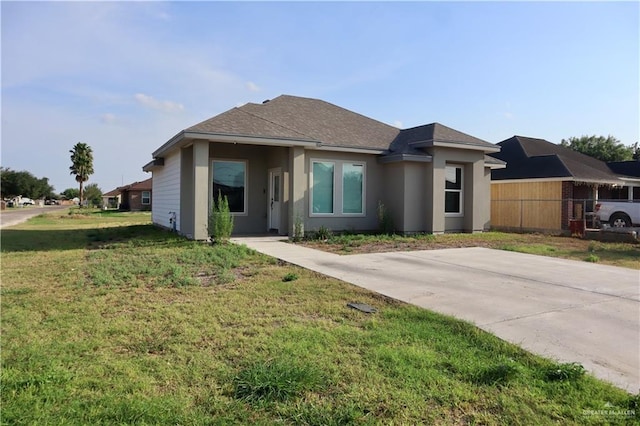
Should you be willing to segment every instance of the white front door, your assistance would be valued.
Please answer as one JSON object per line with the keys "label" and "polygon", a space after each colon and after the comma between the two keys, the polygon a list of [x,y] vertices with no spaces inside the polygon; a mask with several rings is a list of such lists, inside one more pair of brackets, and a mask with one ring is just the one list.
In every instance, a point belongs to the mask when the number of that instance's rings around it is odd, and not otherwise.
{"label": "white front door", "polygon": [[281,178],[281,169],[269,169],[269,176],[268,219],[268,226],[269,230],[279,232],[280,225],[281,195],[281,189],[282,185]]}

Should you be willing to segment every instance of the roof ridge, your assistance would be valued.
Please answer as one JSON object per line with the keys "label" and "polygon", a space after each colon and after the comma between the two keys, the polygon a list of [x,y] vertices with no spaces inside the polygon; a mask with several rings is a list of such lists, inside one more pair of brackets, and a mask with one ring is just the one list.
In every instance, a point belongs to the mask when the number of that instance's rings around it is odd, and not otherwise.
{"label": "roof ridge", "polygon": [[[291,131],[300,135],[308,139],[312,139],[311,137],[297,130],[274,121],[268,119],[261,116],[244,110],[243,111],[242,107],[236,109],[239,109],[237,110],[243,113],[259,119],[264,121],[275,125]],[[253,104],[259,106],[262,104]]]}
{"label": "roof ridge", "polygon": [[279,98],[284,97],[302,99],[323,103],[347,112],[377,123],[381,124],[391,129],[403,130],[384,122],[377,119],[373,118],[352,110],[319,98],[315,98],[298,96],[285,94],[282,94],[274,99],[274,101]]}

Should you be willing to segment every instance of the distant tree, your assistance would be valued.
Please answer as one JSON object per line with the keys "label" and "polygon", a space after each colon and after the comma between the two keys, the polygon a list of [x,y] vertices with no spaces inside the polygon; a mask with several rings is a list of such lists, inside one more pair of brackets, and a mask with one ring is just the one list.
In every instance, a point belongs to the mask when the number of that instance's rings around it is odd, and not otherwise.
{"label": "distant tree", "polygon": [[79,197],[79,192],[78,188],[68,188],[63,191],[62,191],[60,195],[69,200],[71,200],[77,197]]}
{"label": "distant tree", "polygon": [[90,175],[94,173],[93,164],[93,153],[91,147],[85,143],[79,142],[70,151],[72,164],[70,167],[70,174],[75,175],[75,179],[79,184],[79,192],[80,206],[83,206],[83,200],[84,190],[83,186],[84,182],[88,181]]}
{"label": "distant tree", "polygon": [[102,205],[102,192],[100,188],[99,188],[97,184],[93,183],[88,185],[84,189],[84,197],[87,202],[88,206],[98,207]]}
{"label": "distant tree", "polygon": [[639,142],[636,142],[633,147],[633,152],[632,159],[636,161],[640,161],[640,149]]}
{"label": "distant tree", "polygon": [[4,167],[0,167],[0,191],[3,197],[12,198],[20,195],[34,199],[47,198],[53,196],[53,187],[48,183],[48,178],[44,177],[39,179],[31,173],[27,171],[15,171]]}
{"label": "distant tree", "polygon": [[613,161],[626,161],[632,159],[634,152],[634,147],[626,146],[613,136],[609,135],[608,137],[600,136],[588,136],[584,135],[579,138],[573,136],[567,140],[563,139],[560,145],[582,153],[606,162]]}

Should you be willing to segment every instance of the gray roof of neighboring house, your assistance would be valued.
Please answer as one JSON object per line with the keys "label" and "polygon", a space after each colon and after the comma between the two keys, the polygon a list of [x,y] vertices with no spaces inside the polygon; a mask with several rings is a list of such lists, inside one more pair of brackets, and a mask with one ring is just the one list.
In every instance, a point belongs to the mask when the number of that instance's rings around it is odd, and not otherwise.
{"label": "gray roof of neighboring house", "polygon": [[518,136],[514,136],[497,144],[501,147],[501,151],[490,155],[507,163],[507,168],[492,171],[492,180],[550,178],[564,178],[587,182],[599,182],[614,183],[619,181],[619,176],[612,172],[604,162],[565,147],[541,139]]}
{"label": "gray roof of neighboring house", "polygon": [[640,178],[640,160],[629,160],[631,161],[626,161],[608,162],[607,165],[613,172],[622,175],[632,177],[636,177]]}

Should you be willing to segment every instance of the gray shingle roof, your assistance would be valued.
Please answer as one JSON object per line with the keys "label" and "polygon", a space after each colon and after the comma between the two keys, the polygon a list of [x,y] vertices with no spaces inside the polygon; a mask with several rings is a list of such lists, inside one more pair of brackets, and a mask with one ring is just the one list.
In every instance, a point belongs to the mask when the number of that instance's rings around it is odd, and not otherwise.
{"label": "gray shingle roof", "polygon": [[235,135],[317,141],[327,145],[343,147],[387,149],[390,143],[399,133],[399,129],[321,100],[286,95],[282,95],[261,105],[250,103],[233,109],[186,129],[187,132],[213,133]]}
{"label": "gray shingle roof", "polygon": [[439,143],[449,143],[495,149],[496,145],[448,127],[438,123],[429,124],[403,130],[400,133],[391,145],[390,150],[394,152],[412,153],[417,151],[411,146],[417,144],[428,146]]}
{"label": "gray shingle roof", "polygon": [[620,178],[608,168],[606,163],[568,148],[557,145],[542,139],[519,136],[514,136],[497,144],[501,147],[501,152],[489,155],[507,162],[506,169],[492,170],[492,180],[516,179],[549,178],[558,177],[587,182],[617,182]]}
{"label": "gray shingle roof", "polygon": [[634,177],[640,178],[640,160],[634,160],[632,161],[626,161],[608,162],[607,165],[613,172],[623,176]]}

